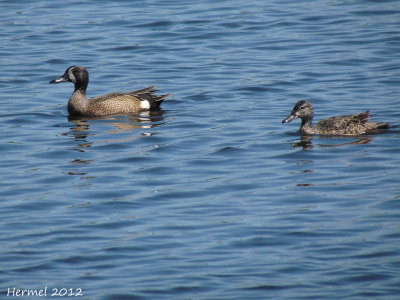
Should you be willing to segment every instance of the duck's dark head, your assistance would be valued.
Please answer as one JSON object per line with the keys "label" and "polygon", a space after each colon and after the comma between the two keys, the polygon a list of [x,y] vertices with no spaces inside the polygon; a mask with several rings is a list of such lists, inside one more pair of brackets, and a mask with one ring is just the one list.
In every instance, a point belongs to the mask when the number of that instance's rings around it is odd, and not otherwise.
{"label": "duck's dark head", "polygon": [[49,83],[51,84],[52,83],[56,84],[62,82],[70,82],[74,83],[75,87],[75,89],[81,89],[85,91],[87,87],[89,80],[89,76],[87,71],[86,68],[79,66],[70,66],[60,78],[51,80]]}
{"label": "duck's dark head", "polygon": [[312,106],[308,101],[304,100],[301,100],[297,102],[293,108],[291,113],[287,118],[282,121],[282,123],[288,123],[297,118],[298,118],[302,119],[303,123],[306,121],[310,120],[311,122],[313,115],[313,110]]}

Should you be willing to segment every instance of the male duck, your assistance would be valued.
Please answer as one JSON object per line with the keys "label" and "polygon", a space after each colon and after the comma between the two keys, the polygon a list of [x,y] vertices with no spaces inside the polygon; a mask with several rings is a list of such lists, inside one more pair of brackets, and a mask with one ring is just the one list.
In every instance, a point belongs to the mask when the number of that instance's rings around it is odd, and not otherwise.
{"label": "male duck", "polygon": [[341,116],[328,118],[320,121],[314,125],[311,124],[313,117],[313,109],[311,104],[308,101],[302,100],[296,103],[290,115],[281,122],[284,123],[288,123],[297,118],[300,118],[302,122],[300,128],[302,134],[310,135],[314,134],[325,135],[358,135],[370,133],[376,133],[383,129],[388,128],[388,123],[371,122],[369,119],[370,115],[369,111],[364,112],[352,115]]}
{"label": "male duck", "polygon": [[159,108],[161,103],[168,95],[154,95],[155,91],[153,86],[139,90],[122,93],[113,93],[95,97],[90,99],[86,98],[86,91],[89,80],[89,75],[86,69],[80,66],[70,66],[60,78],[49,81],[54,84],[68,81],[74,83],[75,87],[74,91],[68,102],[68,111],[71,116],[100,116],[116,114],[121,114],[136,113],[145,110],[155,109]]}

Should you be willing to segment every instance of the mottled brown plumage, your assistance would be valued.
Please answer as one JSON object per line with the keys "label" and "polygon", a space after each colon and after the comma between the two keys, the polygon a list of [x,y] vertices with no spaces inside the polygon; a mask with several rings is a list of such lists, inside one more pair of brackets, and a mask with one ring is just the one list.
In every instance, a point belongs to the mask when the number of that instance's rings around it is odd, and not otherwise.
{"label": "mottled brown plumage", "polygon": [[300,128],[301,133],[309,135],[315,134],[324,135],[358,135],[372,133],[377,133],[383,129],[388,128],[388,123],[370,122],[370,113],[367,111],[352,115],[348,115],[328,118],[318,122],[314,125],[311,124],[313,117],[313,109],[311,104],[308,101],[302,100],[296,103],[290,115],[281,122],[284,123],[288,123],[299,117],[302,121]]}
{"label": "mottled brown plumage", "polygon": [[154,95],[155,91],[153,86],[139,90],[122,93],[112,93],[88,99],[86,96],[86,91],[89,80],[89,76],[87,71],[84,67],[76,66],[70,66],[60,78],[50,81],[50,83],[56,83],[68,81],[74,83],[75,87],[74,91],[68,102],[68,111],[71,116],[100,116],[116,114],[121,114],[136,113],[144,110],[155,109],[159,108],[161,102],[170,95]]}

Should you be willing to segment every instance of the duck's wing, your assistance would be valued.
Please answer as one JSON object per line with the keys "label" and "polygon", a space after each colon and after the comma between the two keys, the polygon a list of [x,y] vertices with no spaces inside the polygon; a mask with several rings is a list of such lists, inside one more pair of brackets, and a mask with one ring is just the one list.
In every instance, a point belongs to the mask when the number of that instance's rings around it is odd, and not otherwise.
{"label": "duck's wing", "polygon": [[156,91],[155,89],[154,91],[154,86],[151,86],[146,88],[127,92],[118,92],[106,94],[90,98],[90,101],[99,102],[105,101],[107,100],[119,98],[125,96],[131,96],[136,98],[140,100],[151,100],[150,98],[155,96],[157,95],[153,95]]}
{"label": "duck's wing", "polygon": [[320,121],[315,125],[321,132],[326,132],[326,134],[337,134],[341,135],[342,134],[346,135],[351,134],[349,135],[360,134],[365,133],[366,129],[366,124],[369,123],[370,115],[369,111],[364,111],[366,112],[358,113],[359,114],[341,116],[328,118]]}
{"label": "duck's wing", "polygon": [[368,111],[367,111],[353,115],[348,116],[349,118],[349,120],[348,121],[353,123],[356,124],[361,124],[359,125],[366,124],[370,119],[370,112]]}
{"label": "duck's wing", "polygon": [[315,125],[322,126],[328,128],[343,129],[347,128],[351,125],[362,125],[368,122],[369,120],[370,114],[368,110],[364,112],[358,114],[341,116],[334,117],[328,118],[320,121]]}
{"label": "duck's wing", "polygon": [[122,97],[120,96],[125,96],[128,94],[126,93],[111,93],[103,95],[102,95],[90,98],[89,100],[93,103],[93,102],[97,103],[111,100],[114,101]]}
{"label": "duck's wing", "polygon": [[128,92],[127,94],[134,95],[142,96],[150,94],[151,95],[158,91],[154,89],[154,86],[150,86],[142,89],[141,89]]}
{"label": "duck's wing", "polygon": [[97,103],[108,101],[117,101],[121,100],[126,101],[127,97],[132,99],[132,100],[136,99],[140,101],[145,101],[145,100],[149,101],[150,108],[159,108],[160,104],[165,98],[169,96],[169,94],[161,95],[155,95],[154,93],[158,91],[154,89],[154,86],[150,86],[145,88],[128,92],[118,93],[112,93],[90,98],[90,101]]}

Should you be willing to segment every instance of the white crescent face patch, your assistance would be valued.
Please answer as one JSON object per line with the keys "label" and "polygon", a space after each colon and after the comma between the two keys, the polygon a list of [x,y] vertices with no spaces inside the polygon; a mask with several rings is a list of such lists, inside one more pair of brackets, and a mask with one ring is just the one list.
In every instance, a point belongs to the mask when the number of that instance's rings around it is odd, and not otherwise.
{"label": "white crescent face patch", "polygon": [[76,80],[73,74],[72,69],[74,68],[70,68],[68,71],[68,76],[73,83],[76,83]]}

